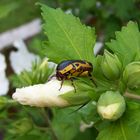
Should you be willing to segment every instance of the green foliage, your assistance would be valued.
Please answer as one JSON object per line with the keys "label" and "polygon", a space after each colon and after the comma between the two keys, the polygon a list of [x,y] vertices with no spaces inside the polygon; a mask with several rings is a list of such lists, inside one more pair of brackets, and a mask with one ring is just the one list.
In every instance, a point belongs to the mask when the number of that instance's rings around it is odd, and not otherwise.
{"label": "green foliage", "polygon": [[[96,107],[94,105],[88,104],[85,106],[77,112],[72,112],[76,110],[76,108],[75,107],[71,108],[63,109],[59,110],[61,109],[54,110],[53,113],[54,117],[52,121],[52,126],[53,126],[56,133],[58,137],[58,139],[69,140],[86,140],[86,139],[90,140],[94,140],[98,133],[96,129],[91,126],[90,128],[86,128],[85,131],[80,130],[82,119],[85,123],[89,124],[89,123],[94,120],[95,121],[96,119],[92,113],[96,112]],[[88,114],[90,117],[92,114],[93,118],[89,117],[88,116],[87,118]]]}
{"label": "green foliage", "polygon": [[12,3],[5,5],[1,5],[0,8],[0,19],[3,18],[7,17],[7,16],[19,6],[18,4],[13,2],[14,3]]}
{"label": "green foliage", "polygon": [[97,112],[96,102],[94,101],[92,101],[82,107],[79,111],[78,109],[78,112],[80,115],[83,121],[88,124],[92,122],[94,122],[95,125],[99,120],[100,122],[100,118],[98,113]]}
{"label": "green foliage", "polygon": [[36,140],[51,140],[51,138],[48,134],[47,132],[46,134],[39,131],[34,130],[34,131],[31,132],[21,136],[17,135],[9,135],[9,134],[3,138],[5,139],[3,140],[9,140],[13,139],[20,140],[26,140],[24,139],[29,140],[33,140],[31,139]]}
{"label": "green foliage", "polygon": [[106,78],[110,80],[114,80],[119,79],[120,73],[121,73],[122,65],[117,56],[116,55],[112,55],[112,54],[105,50],[104,55],[104,57],[102,61],[101,66],[102,71]]}
{"label": "green foliage", "polygon": [[23,135],[32,130],[33,126],[32,121],[26,118],[22,118],[24,119],[18,120],[16,121],[11,124],[10,125],[11,128],[8,129],[8,133],[9,133],[16,135],[20,135],[18,136]]}
{"label": "green foliage", "polygon": [[[63,60],[77,59],[86,60],[90,61],[93,65],[94,70],[92,78],[95,80],[96,86],[88,78],[77,78],[75,84],[77,89],[77,93],[70,93],[70,96],[65,97],[62,95],[67,101],[75,102],[75,105],[79,104],[84,105],[77,112],[78,107],[59,109],[48,109],[44,110],[40,109],[34,112],[33,108],[25,109],[24,112],[19,115],[20,117],[28,114],[34,123],[33,130],[29,131],[26,135],[22,136],[19,135],[17,139],[21,140],[24,139],[46,139],[51,140],[55,139],[62,140],[91,140],[89,139],[106,140],[110,139],[115,140],[129,140],[133,139],[138,140],[140,139],[140,123],[139,119],[140,115],[139,111],[140,107],[139,101],[137,104],[133,99],[130,103],[126,97],[125,98],[127,92],[129,91],[126,82],[122,81],[122,76],[125,68],[133,61],[140,61],[140,33],[138,29],[138,25],[131,21],[119,32],[116,32],[116,38],[106,45],[109,52],[111,56],[117,55],[117,63],[120,60],[119,70],[121,66],[121,70],[117,74],[117,78],[111,81],[104,75],[103,70],[104,68],[101,69],[101,65],[104,59],[105,53],[101,56],[98,55],[96,56],[93,55],[93,47],[95,43],[95,37],[96,39],[94,28],[89,27],[82,24],[79,19],[75,17],[71,14],[66,14],[60,9],[53,9],[41,4],[42,14],[45,22],[43,27],[48,40],[44,46],[44,53],[49,57],[51,61],[58,63]],[[103,120],[98,116],[96,102],[100,96],[107,91],[113,91],[114,94],[119,91],[125,99],[125,103],[127,104],[126,109],[122,117],[119,116],[119,119],[113,121],[109,121]],[[41,64],[35,64],[30,72],[26,70],[13,80],[14,85],[19,87],[42,83],[44,83],[52,73],[53,69],[51,69],[47,66],[40,68]],[[94,123],[90,127],[86,128],[84,132],[80,130],[81,126],[81,121],[87,124]],[[121,10],[117,16],[124,17],[129,16]],[[136,92],[139,94],[140,89],[139,85],[133,90],[132,88],[132,94]],[[111,16],[109,12],[105,13],[104,14],[102,10],[102,17],[107,18]],[[87,101],[94,100],[86,104],[79,103],[81,99]],[[108,60],[108,64],[115,65],[116,59],[115,59],[114,63],[109,63],[113,60]],[[106,4],[109,5],[115,1],[108,0]],[[131,7],[129,2],[129,6],[126,4],[126,12]],[[13,134],[9,139],[17,137]],[[92,8],[88,5],[85,5],[85,8]],[[106,100],[110,101],[111,98],[109,96]],[[117,6],[122,2],[118,0]],[[112,99],[115,103],[116,98]],[[112,68],[116,70],[117,66]],[[22,107],[21,112],[24,111]],[[84,0],[82,1],[84,4]]]}
{"label": "green foliage", "polygon": [[60,110],[55,110],[54,112],[54,116],[55,116],[52,122],[52,124],[56,133],[57,133],[59,139],[68,140],[69,140],[73,139],[76,134],[78,133],[79,129],[79,125],[80,117],[79,115],[75,113],[71,114],[71,111],[72,113],[73,109],[64,109],[62,110],[58,109]]}
{"label": "green foliage", "polygon": [[138,132],[140,128],[140,124],[139,117],[140,117],[139,108],[140,107],[138,103],[137,106],[136,104],[137,108],[132,108],[134,109],[127,108],[127,111],[124,116],[120,119],[118,121],[109,123],[109,125],[101,130],[101,133],[100,131],[98,138],[97,136],[97,140],[108,140],[110,138],[113,140],[120,140],[118,139],[125,140],[133,140],[131,139],[139,140],[140,136]]}
{"label": "green foliage", "polygon": [[47,47],[46,48],[47,55],[50,59],[51,60],[57,63],[61,62],[63,60],[69,60],[73,59],[77,60],[87,60],[91,62],[92,62],[94,57],[93,54],[93,46],[95,43],[95,31],[94,29],[90,27],[86,27],[86,26],[81,24],[79,19],[75,17],[70,14],[65,14],[59,9],[56,10],[48,7],[44,5],[42,5],[42,8],[41,8],[43,12],[42,14],[45,21],[44,27],[45,33],[46,33],[48,38],[48,42],[46,44]]}
{"label": "green foliage", "polygon": [[43,62],[37,62],[32,65],[32,69],[30,70],[25,70],[18,75],[12,75],[10,78],[12,82],[14,88],[15,87],[20,87],[32,85],[41,83],[45,83],[48,79],[50,75],[51,75],[54,70],[54,67],[50,67],[47,65],[49,65],[47,60],[45,59],[43,60],[41,61]]}
{"label": "green foliage", "polygon": [[[82,79],[81,78],[77,79],[77,80],[73,82],[76,87],[76,93],[78,94],[75,94],[75,92],[69,92],[66,94],[64,94],[60,95],[60,97],[66,100],[71,104],[74,105],[78,105],[83,103],[87,103],[91,100],[97,100],[99,96],[99,95],[96,94],[94,87],[95,86],[89,78],[84,78]],[[87,84],[88,82],[88,86]]]}
{"label": "green foliage", "polygon": [[29,43],[28,47],[29,51],[34,53],[38,55],[42,58],[46,57],[46,54],[44,52],[44,48],[42,46],[42,42],[43,38],[40,33],[39,35],[35,36]]}
{"label": "green foliage", "polygon": [[115,7],[116,15],[117,16],[122,19],[127,19],[131,16],[129,14],[133,13],[134,5],[133,0],[122,0],[124,1],[120,0],[116,0],[114,7]]}
{"label": "green foliage", "polygon": [[132,89],[136,88],[140,86],[140,61],[135,61],[131,63],[126,66],[123,74],[123,78],[124,82],[127,84],[127,88],[128,86],[131,90],[132,87]]}
{"label": "green foliage", "polygon": [[[39,7],[38,9],[35,5],[35,3],[39,1],[37,0],[11,0],[13,1],[9,0],[0,0],[0,26],[1,24],[0,28],[0,32],[3,32],[12,28],[14,28],[21,25],[34,19],[35,18],[39,17],[40,15]],[[40,2],[44,2],[44,0],[39,0]]]}
{"label": "green foliage", "polygon": [[123,68],[124,67],[129,63],[133,61],[140,60],[140,33],[138,27],[139,26],[135,23],[130,21],[127,25],[126,27],[123,27],[121,32],[116,32],[116,40],[111,40],[111,42],[106,44],[108,48],[112,50],[114,54],[115,53],[119,57],[123,64]]}
{"label": "green foliage", "polygon": [[92,9],[96,4],[96,0],[81,0],[80,5],[80,12],[83,12],[83,15],[85,11],[88,10]]}
{"label": "green foliage", "polygon": [[[116,77],[120,77],[118,80],[110,82],[104,75],[100,67],[102,60],[104,60],[104,57],[100,56],[95,57],[91,48],[93,47],[92,44],[95,40],[95,35],[93,40],[86,36],[81,36],[81,32],[84,28],[89,30],[90,29],[80,24],[78,20],[71,15],[64,14],[59,8],[55,10],[43,5],[42,4],[43,16],[45,21],[44,28],[46,35],[47,33],[48,41],[46,47],[46,51],[51,60],[57,63],[63,60],[76,59],[85,59],[93,63],[95,67],[94,69],[95,79],[96,84],[97,82],[97,87],[94,87],[95,90],[90,93],[90,95],[100,92],[101,94],[105,91],[113,90],[115,91],[119,90],[123,95],[127,88],[123,85],[122,76],[123,72],[119,72],[119,75]],[[118,57],[117,64],[119,60],[119,68],[123,71],[126,65],[135,60],[139,60],[140,52],[139,46],[140,46],[140,35],[137,24],[133,22],[129,22],[126,27],[123,27],[121,32],[116,32],[116,40],[111,40],[111,43],[107,43],[107,48]],[[100,140],[105,140],[111,138],[115,140],[120,139],[129,140],[134,139],[138,140],[140,136],[134,127],[135,122],[137,122],[137,119],[132,119],[131,114],[135,115],[135,111],[131,110],[126,106],[126,111],[124,115],[119,119],[113,122],[106,122],[104,119],[103,121],[96,119],[100,116],[96,116],[95,120],[100,122],[100,130],[98,127],[98,123],[94,125],[96,126],[99,132],[97,139]],[[74,134],[71,136],[66,135],[67,139],[71,139],[72,139],[76,132],[76,130],[73,131],[68,129],[69,134]],[[80,45],[79,40],[83,44],[83,40],[88,40],[90,41],[89,45],[84,47]],[[74,39],[78,37],[76,36],[79,35],[80,39],[75,41]],[[87,91],[91,88],[84,86]],[[60,136],[60,139],[66,139],[65,137]],[[70,120],[66,115],[60,114]],[[61,130],[59,129],[58,135],[61,134]],[[90,32],[89,36],[93,36]],[[115,69],[118,67],[112,67]],[[63,119],[63,123],[64,121],[66,119]],[[76,118],[78,119],[78,115]],[[61,122],[58,124],[62,124]],[[65,127],[62,129],[66,129]],[[89,85],[92,87],[94,86]],[[138,127],[139,129],[139,122]],[[113,54],[110,55],[113,56]],[[110,62],[107,63],[110,64]],[[78,95],[77,98],[78,101]],[[69,123],[72,124],[72,122]],[[54,54],[55,51],[55,56]],[[111,61],[113,60],[108,60]],[[96,100],[99,98],[95,99]],[[55,116],[54,119],[55,121]]]}

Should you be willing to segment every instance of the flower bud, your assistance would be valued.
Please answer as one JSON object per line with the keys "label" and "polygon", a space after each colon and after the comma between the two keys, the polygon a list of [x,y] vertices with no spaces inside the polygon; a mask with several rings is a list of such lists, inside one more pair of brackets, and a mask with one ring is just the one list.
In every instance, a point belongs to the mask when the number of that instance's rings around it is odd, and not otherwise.
{"label": "flower bud", "polygon": [[55,67],[54,67],[55,65],[50,62],[49,63],[47,58],[45,58],[45,59],[39,62],[35,63],[33,63],[32,68],[32,69],[27,71],[27,70],[22,71],[19,75],[15,75],[11,77],[10,77],[12,81],[13,86],[15,87],[19,87],[32,85],[40,83],[44,83],[48,80],[49,76],[53,73]]}
{"label": "flower bud", "polygon": [[40,84],[23,88],[17,89],[16,88],[16,92],[12,95],[13,99],[24,105],[27,105],[41,107],[51,107],[55,106],[62,107],[73,105],[82,104],[86,103],[90,98],[87,94],[75,93],[74,87],[72,86],[71,81],[64,81],[64,83],[62,86],[61,90],[59,90],[61,86],[61,81],[56,80],[52,80],[45,84]]}
{"label": "flower bud", "polygon": [[124,97],[122,95],[121,96],[119,92],[108,91],[104,93],[100,96],[100,97],[97,104],[97,110],[100,116],[104,119],[111,120],[113,121],[119,119],[122,115],[124,113],[126,104],[125,103]]}
{"label": "flower bud", "polygon": [[114,55],[109,52],[106,50],[105,51],[104,56],[101,64],[101,68],[103,72],[103,73],[107,79],[111,80],[115,80],[119,78],[121,70],[122,65],[120,61],[116,55],[114,53]]}
{"label": "flower bud", "polygon": [[48,67],[48,58],[46,58],[40,63],[39,68],[39,69],[43,69],[47,67]]}
{"label": "flower bud", "polygon": [[132,88],[136,88],[140,87],[140,61],[136,61],[134,62],[133,62],[129,64],[125,67],[125,69],[123,73],[123,80],[127,85],[128,87]]}

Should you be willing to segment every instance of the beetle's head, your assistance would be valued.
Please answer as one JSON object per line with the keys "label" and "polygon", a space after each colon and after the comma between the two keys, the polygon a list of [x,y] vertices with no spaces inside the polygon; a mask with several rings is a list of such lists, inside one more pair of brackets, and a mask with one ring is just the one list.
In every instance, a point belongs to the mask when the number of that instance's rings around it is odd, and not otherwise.
{"label": "beetle's head", "polygon": [[63,73],[58,72],[56,74],[56,78],[61,81],[66,77],[62,74]]}

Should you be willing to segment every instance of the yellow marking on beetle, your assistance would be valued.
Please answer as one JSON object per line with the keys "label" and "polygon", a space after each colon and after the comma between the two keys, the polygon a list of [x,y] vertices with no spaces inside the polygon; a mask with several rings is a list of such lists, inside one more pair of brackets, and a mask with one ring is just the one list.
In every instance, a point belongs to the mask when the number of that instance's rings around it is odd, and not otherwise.
{"label": "yellow marking on beetle", "polygon": [[88,76],[89,74],[89,72],[87,71],[82,72],[79,76]]}
{"label": "yellow marking on beetle", "polygon": [[63,69],[59,71],[61,74],[65,74],[65,73],[69,72],[69,75],[67,75],[67,79],[70,79],[71,77],[84,76],[88,76],[89,75],[89,71],[87,69],[86,71],[82,68],[91,68],[92,66],[88,64],[90,63],[85,62],[87,63],[74,62],[76,63],[70,64]]}
{"label": "yellow marking on beetle", "polygon": [[79,75],[79,71],[78,73],[77,71],[72,74],[73,77],[77,77]]}
{"label": "yellow marking on beetle", "polygon": [[[85,67],[90,68],[91,67],[86,61],[85,65],[84,63],[74,62],[76,63],[72,63],[75,65],[76,69],[79,69],[81,67]],[[77,67],[76,64],[79,64]]]}
{"label": "yellow marking on beetle", "polygon": [[59,72],[63,74],[69,71],[74,67],[70,64],[71,65],[69,65],[63,69],[59,71]]}

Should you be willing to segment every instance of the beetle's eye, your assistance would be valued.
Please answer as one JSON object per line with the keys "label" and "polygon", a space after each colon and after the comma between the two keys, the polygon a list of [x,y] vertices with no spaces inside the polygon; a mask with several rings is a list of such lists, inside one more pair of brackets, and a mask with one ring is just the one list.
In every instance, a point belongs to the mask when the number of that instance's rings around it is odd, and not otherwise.
{"label": "beetle's eye", "polygon": [[74,64],[77,66],[79,66],[79,64]]}

